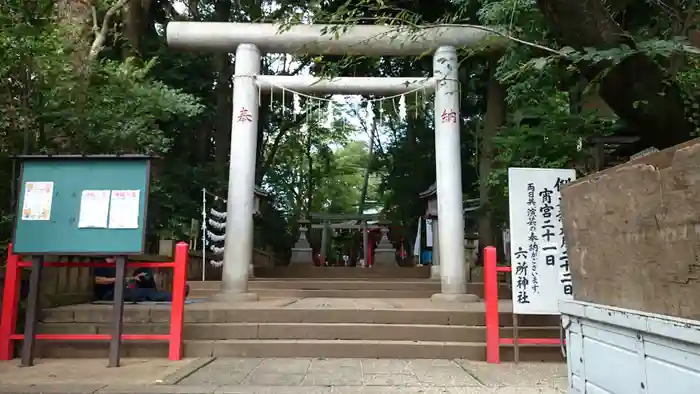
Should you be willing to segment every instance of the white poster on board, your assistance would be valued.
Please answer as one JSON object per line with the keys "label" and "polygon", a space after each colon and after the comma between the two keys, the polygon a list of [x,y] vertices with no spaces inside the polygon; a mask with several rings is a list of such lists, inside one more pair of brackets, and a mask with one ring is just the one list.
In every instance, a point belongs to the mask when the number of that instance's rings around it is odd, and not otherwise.
{"label": "white poster on board", "polygon": [[576,176],[574,169],[518,168],[509,168],[508,173],[509,210],[510,224],[510,250],[512,273],[513,314],[559,314],[558,307],[559,300],[572,298],[573,290],[567,250],[563,230],[560,203],[561,199],[560,190],[561,186],[574,180]]}
{"label": "white poster on board", "polygon": [[54,182],[25,182],[24,199],[23,198],[21,220],[34,221],[45,221],[50,220],[51,216],[53,192],[54,192]]}
{"label": "white poster on board", "polygon": [[78,225],[79,228],[107,228],[110,202],[110,190],[83,190],[81,196]]}
{"label": "white poster on board", "polygon": [[109,218],[109,229],[138,229],[140,221],[140,190],[111,190],[111,196]]}

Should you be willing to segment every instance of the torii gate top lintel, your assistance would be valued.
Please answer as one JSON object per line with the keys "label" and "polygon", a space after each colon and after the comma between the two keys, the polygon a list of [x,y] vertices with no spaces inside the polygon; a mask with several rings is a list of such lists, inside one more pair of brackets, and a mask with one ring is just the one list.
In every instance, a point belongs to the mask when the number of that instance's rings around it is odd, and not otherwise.
{"label": "torii gate top lintel", "polygon": [[473,47],[489,38],[502,41],[491,33],[472,27],[456,26],[427,27],[420,29],[405,27],[369,25],[354,25],[350,26],[317,24],[309,25],[294,25],[288,28],[277,24],[265,23],[193,22],[168,22],[166,33],[169,46],[182,49],[234,53],[239,44],[253,44],[263,52],[320,55],[413,56],[431,52],[442,46],[461,47]]}

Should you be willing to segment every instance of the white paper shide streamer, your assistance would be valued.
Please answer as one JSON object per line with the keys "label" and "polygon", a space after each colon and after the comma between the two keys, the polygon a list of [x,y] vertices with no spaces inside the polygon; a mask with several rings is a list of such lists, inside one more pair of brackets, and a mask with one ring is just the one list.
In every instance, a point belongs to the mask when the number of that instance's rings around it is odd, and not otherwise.
{"label": "white paper shide streamer", "polygon": [[301,103],[300,96],[296,93],[294,93],[293,96],[293,111],[295,115],[300,114],[301,112]]}
{"label": "white paper shide streamer", "polygon": [[328,101],[327,106],[327,114],[325,123],[324,127],[330,129],[333,127],[334,117],[334,110],[333,103],[332,101]]}
{"label": "white paper shide streamer", "polygon": [[218,211],[212,208],[209,211],[210,215],[214,217],[218,220],[221,220],[225,221],[227,216],[227,213]]}
{"label": "white paper shide streamer", "polygon": [[[213,252],[214,256],[208,262],[215,267],[221,267],[223,264],[223,259],[225,232],[227,213],[216,209],[211,205],[218,204],[226,204],[226,200],[211,193],[204,189],[203,214],[205,226],[203,226],[204,234],[203,259],[207,250]],[[213,202],[207,205],[206,195],[213,197]]]}
{"label": "white paper shide streamer", "polygon": [[366,124],[368,129],[371,129],[374,122],[374,114],[373,105],[372,101],[368,101],[366,107],[366,120],[365,118]]}
{"label": "white paper shide streamer", "polygon": [[399,116],[402,121],[406,121],[407,115],[406,100],[405,95],[401,95],[399,101]]}

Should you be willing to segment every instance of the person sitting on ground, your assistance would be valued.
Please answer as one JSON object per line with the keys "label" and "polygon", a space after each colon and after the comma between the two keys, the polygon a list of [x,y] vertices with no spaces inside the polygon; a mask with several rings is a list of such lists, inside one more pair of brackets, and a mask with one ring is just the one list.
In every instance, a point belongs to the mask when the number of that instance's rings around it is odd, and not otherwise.
{"label": "person sitting on ground", "polygon": [[[172,296],[170,292],[158,291],[153,273],[150,268],[140,268],[134,271],[133,276],[125,278],[124,300],[128,302],[140,302],[144,301],[167,302],[172,301]],[[114,288],[116,281],[116,267],[99,267],[95,269],[94,295],[96,300],[101,301],[110,301],[114,299]],[[116,264],[116,257],[112,256],[105,259],[108,264]],[[189,292],[189,286],[186,284],[186,297]]]}

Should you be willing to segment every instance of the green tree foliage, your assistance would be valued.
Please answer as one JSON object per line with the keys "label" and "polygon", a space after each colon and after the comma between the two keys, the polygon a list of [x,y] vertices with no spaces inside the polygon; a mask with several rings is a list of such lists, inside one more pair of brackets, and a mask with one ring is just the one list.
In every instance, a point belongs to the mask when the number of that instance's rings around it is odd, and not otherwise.
{"label": "green tree foliage", "polygon": [[[687,140],[697,132],[698,104],[697,55],[700,50],[689,41],[690,34],[698,29],[696,1],[681,1],[672,3],[589,0],[461,0],[445,5],[423,2],[365,0],[360,2],[348,1],[319,15],[319,19],[355,23],[379,23],[415,31],[418,38],[422,26],[459,25],[493,33],[495,37],[476,48],[463,48],[462,58],[465,74],[461,81],[469,94],[462,103],[463,119],[463,140],[468,140],[462,159],[475,170],[484,159],[479,150],[490,140],[495,149],[492,166],[482,181],[489,180],[488,202],[482,198],[482,208],[496,212],[495,220],[502,224],[506,219],[506,169],[511,166],[556,167],[575,167],[582,176],[594,170],[591,149],[592,138],[608,135],[635,135],[640,137],[638,144],[607,153],[623,157],[651,145],[662,148]],[[485,121],[489,58],[484,52],[499,42],[501,49],[495,76],[506,89],[507,115],[495,134],[487,133]],[[394,193],[401,189],[395,166],[386,170],[385,182]],[[403,134],[394,140],[395,147],[412,143],[413,137]],[[466,194],[473,195],[474,177],[471,182],[465,182]],[[436,15],[433,8],[444,11]]]}
{"label": "green tree foliage", "polygon": [[[15,168],[8,159],[11,154],[36,153],[137,153],[164,155],[171,151],[180,132],[185,131],[189,121],[203,110],[196,98],[155,79],[152,72],[156,59],[145,62],[130,57],[122,60],[110,60],[80,52],[71,46],[70,29],[59,21],[52,1],[29,2],[8,0],[0,8],[0,51],[3,55],[0,65],[0,127],[2,131],[2,170],[5,179],[3,196],[11,196],[15,189]],[[2,207],[6,217],[11,213],[12,203],[5,198]],[[85,37],[89,45],[93,37],[89,35]]]}
{"label": "green tree foliage", "polygon": [[[622,157],[653,144],[659,149],[692,137],[700,124],[698,42],[687,39],[698,36],[697,2],[690,0],[669,2],[616,0],[363,0],[357,1],[325,0],[308,3],[295,1],[167,0],[41,0],[35,1],[3,0],[0,9],[0,173],[6,181],[0,184],[0,237],[8,238],[17,184],[11,155],[25,153],[145,153],[161,156],[154,172],[149,221],[151,235],[184,238],[193,218],[198,218],[202,186],[225,196],[231,132],[233,60],[229,55],[175,52],[167,48],[163,26],[173,20],[245,22],[256,21],[296,22],[303,19],[340,24],[390,24],[398,28],[420,29],[419,25],[460,24],[493,32],[496,38],[475,49],[461,48],[461,104],[463,180],[465,198],[482,197],[482,213],[489,211],[498,226],[505,220],[506,170],[509,166],[574,167],[583,175],[594,170],[590,144],[591,138],[608,135],[639,135],[641,144],[624,149],[609,147],[608,154]],[[272,245],[281,255],[292,245],[299,220],[312,212],[355,212],[361,198],[365,167],[371,166],[368,200],[377,200],[405,239],[414,237],[416,219],[425,209],[417,195],[435,182],[435,148],[431,97],[409,97],[409,119],[401,120],[390,110],[383,118],[369,156],[369,137],[353,140],[364,132],[347,120],[358,112],[339,108],[334,126],[326,129],[306,120],[316,116],[312,106],[293,116],[291,95],[263,95],[259,123],[256,180],[271,196],[262,208],[265,215],[256,222],[256,246]],[[308,69],[317,75],[426,77],[432,74],[431,57],[405,58],[269,56],[263,60],[262,73],[292,75]],[[487,100],[495,79],[505,90],[505,99]],[[328,30],[327,35],[344,34],[340,28]],[[478,188],[488,183],[486,200]],[[500,42],[498,52],[486,53]]]}

